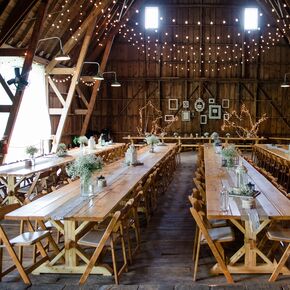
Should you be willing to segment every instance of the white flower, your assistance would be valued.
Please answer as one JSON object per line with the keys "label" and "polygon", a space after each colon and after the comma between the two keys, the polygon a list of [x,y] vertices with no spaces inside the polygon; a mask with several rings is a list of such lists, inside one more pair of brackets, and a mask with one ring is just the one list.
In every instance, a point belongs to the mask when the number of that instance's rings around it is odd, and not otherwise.
{"label": "white flower", "polygon": [[145,138],[147,144],[150,145],[152,145],[157,144],[161,141],[153,134],[148,136]]}
{"label": "white flower", "polygon": [[78,139],[78,143],[81,144],[88,144],[88,138],[85,136],[79,136]]}
{"label": "white flower", "polygon": [[103,166],[103,161],[101,157],[97,157],[93,154],[88,154],[90,155],[83,155],[78,157],[70,164],[66,167],[66,170],[69,176],[73,178],[79,177],[85,179],[85,180],[89,180],[94,172],[98,170],[101,170]]}

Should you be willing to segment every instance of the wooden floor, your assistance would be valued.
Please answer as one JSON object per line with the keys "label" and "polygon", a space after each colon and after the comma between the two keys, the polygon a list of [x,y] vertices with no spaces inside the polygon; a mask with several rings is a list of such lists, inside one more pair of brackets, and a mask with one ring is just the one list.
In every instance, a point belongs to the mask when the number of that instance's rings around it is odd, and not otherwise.
{"label": "wooden floor", "polygon": [[[290,277],[280,276],[278,281],[271,284],[267,282],[269,275],[234,275],[235,285],[227,285],[223,276],[213,276],[209,274],[209,269],[214,263],[211,253],[206,246],[202,247],[201,255],[198,272],[198,281],[192,283],[192,248],[195,225],[189,211],[189,204],[187,201],[187,195],[192,191],[192,178],[195,167],[195,154],[192,152],[181,153],[181,164],[176,172],[168,191],[159,201],[159,207],[152,218],[148,227],[143,229],[142,236],[142,247],[140,252],[136,257],[128,272],[121,277],[121,286],[114,286],[112,277],[104,277],[93,275],[90,276],[86,285],[80,289],[100,289],[157,290],[181,290],[198,289],[202,290],[221,289],[246,289],[250,290],[267,289],[275,289],[290,290]],[[34,285],[28,289],[79,289],[78,282],[80,275],[42,275],[38,276],[30,275]],[[22,283],[16,271],[13,275],[3,278],[3,282],[0,285],[0,289],[24,289],[28,288]]]}

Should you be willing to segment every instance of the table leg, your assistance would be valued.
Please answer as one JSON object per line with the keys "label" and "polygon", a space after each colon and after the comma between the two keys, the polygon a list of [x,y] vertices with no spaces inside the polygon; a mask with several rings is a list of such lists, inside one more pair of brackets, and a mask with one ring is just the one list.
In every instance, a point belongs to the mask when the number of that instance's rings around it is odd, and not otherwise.
{"label": "table leg", "polygon": [[[64,247],[60,253],[51,261],[45,263],[36,269],[32,274],[49,273],[55,273],[78,274],[82,274],[85,270],[89,261],[85,256],[80,249],[77,244],[77,236],[79,232],[83,227],[82,224],[78,226],[76,221],[64,220]],[[101,274],[107,276],[111,276],[113,272],[111,268],[107,264],[104,264],[93,267],[91,274]],[[58,264],[63,256],[65,259],[65,264]],[[79,258],[80,258],[86,263],[79,264]]]}

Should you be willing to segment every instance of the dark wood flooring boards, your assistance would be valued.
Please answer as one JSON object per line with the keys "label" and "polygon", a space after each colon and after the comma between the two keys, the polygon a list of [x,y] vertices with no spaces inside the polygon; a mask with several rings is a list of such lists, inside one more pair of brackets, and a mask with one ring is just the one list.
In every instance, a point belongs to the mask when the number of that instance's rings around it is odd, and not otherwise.
{"label": "dark wood flooring boards", "polygon": [[[94,275],[90,275],[85,286],[79,288],[78,283],[80,275],[47,275],[31,276],[33,286],[28,289],[42,290],[58,290],[62,289],[69,290],[79,289],[116,290],[228,290],[290,290],[290,277],[279,276],[279,280],[275,283],[267,283],[268,275],[234,275],[235,284],[227,286],[225,278],[221,275],[213,277],[209,272],[215,261],[207,246],[203,246],[201,250],[197,282],[192,282],[192,271],[193,263],[191,259],[195,225],[189,210],[189,204],[187,197],[192,192],[192,179],[195,168],[196,155],[192,152],[181,153],[181,164],[178,168],[166,193],[160,198],[157,210],[152,217],[149,224],[142,232],[142,246],[133,263],[129,268],[129,272],[122,275],[121,280],[122,285],[115,287],[112,277],[105,277]],[[0,289],[27,289],[20,279],[19,275],[15,272],[0,283]],[[16,230],[11,226],[11,231]]]}

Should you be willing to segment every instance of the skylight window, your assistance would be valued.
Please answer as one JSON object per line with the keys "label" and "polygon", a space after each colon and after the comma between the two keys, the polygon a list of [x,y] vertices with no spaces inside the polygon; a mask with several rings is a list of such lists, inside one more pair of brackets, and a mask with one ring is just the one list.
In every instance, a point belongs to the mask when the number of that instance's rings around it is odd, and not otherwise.
{"label": "skylight window", "polygon": [[145,28],[148,29],[158,29],[159,23],[159,11],[158,7],[145,7]]}
{"label": "skylight window", "polygon": [[244,13],[244,29],[247,30],[257,30],[258,28],[258,8],[245,8]]}

